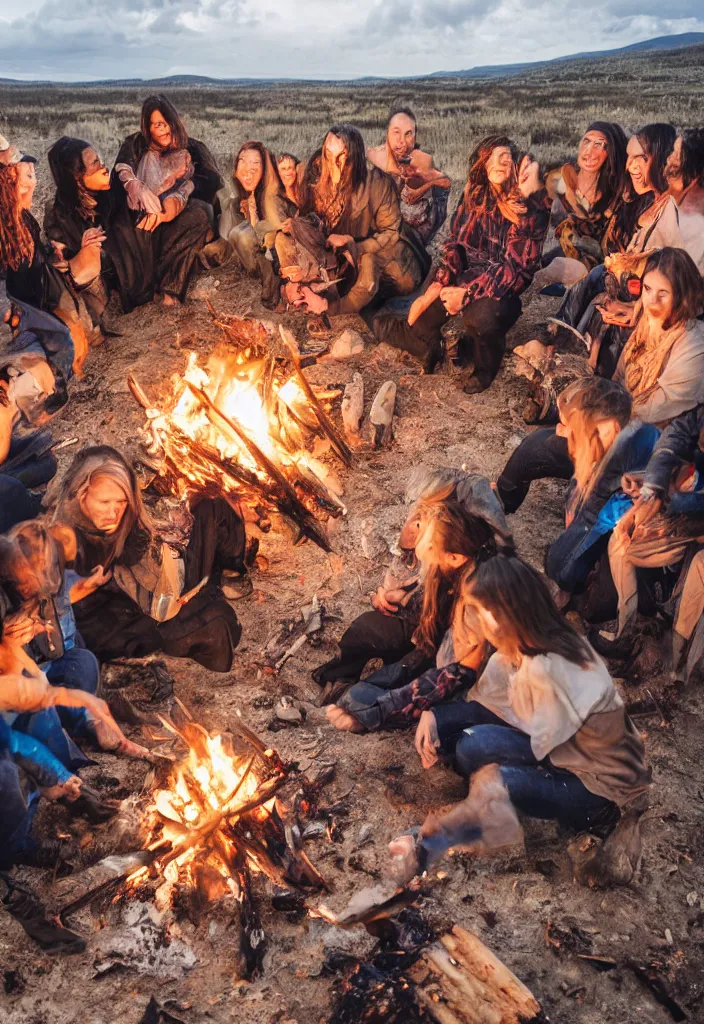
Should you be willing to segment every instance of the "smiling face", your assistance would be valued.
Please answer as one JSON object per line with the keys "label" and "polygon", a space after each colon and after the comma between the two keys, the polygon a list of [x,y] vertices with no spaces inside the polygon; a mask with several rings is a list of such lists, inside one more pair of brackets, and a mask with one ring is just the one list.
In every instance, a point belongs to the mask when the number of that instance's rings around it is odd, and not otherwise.
{"label": "smiling face", "polygon": [[286,189],[290,189],[294,187],[297,177],[296,162],[290,157],[284,157],[278,164],[279,173],[283,184]]}
{"label": "smiling face", "polygon": [[509,148],[504,146],[498,146],[493,149],[486,164],[486,172],[489,182],[496,187],[500,187],[504,186],[511,176],[513,168],[513,159]]}
{"label": "smiling face", "polygon": [[323,149],[323,155],[330,168],[330,175],[335,185],[339,182],[343,174],[348,154],[347,147],[345,141],[334,134],[330,133],[326,138]]}
{"label": "smiling face", "polygon": [[608,154],[607,148],[608,144],[606,137],[600,131],[587,131],[580,142],[578,153],[578,165],[580,169],[591,174],[597,174],[606,161]]}
{"label": "smiling face", "polygon": [[627,162],[626,169],[630,176],[635,192],[640,195],[644,194],[652,189],[652,185],[650,181],[650,170],[653,158],[646,154],[641,144],[636,136],[632,136],[628,141],[627,150]]}
{"label": "smiling face", "polygon": [[96,476],[91,482],[88,489],[80,502],[81,510],[93,523],[96,528],[105,534],[112,534],[116,532],[120,525],[128,506],[127,497],[121,487],[111,478],[103,476]]}
{"label": "smiling face", "polygon": [[649,317],[659,323],[667,321],[672,313],[674,297],[672,286],[667,277],[658,270],[652,270],[643,277],[642,300],[644,309]]}
{"label": "smiling face", "polygon": [[389,147],[396,159],[403,159],[409,157],[415,147],[416,135],[416,126],[414,122],[408,115],[400,113],[394,116],[389,123],[387,134],[387,140]]}
{"label": "smiling face", "polygon": [[84,187],[90,191],[99,191],[108,190],[110,186],[110,175],[100,156],[94,148],[90,146],[83,150],[82,156],[83,164],[85,171],[82,178]]}
{"label": "smiling face", "polygon": [[30,210],[32,205],[33,197],[37,182],[34,163],[23,161],[16,165],[18,178],[18,193],[20,208],[24,210]]}
{"label": "smiling face", "polygon": [[235,176],[246,192],[253,193],[262,179],[263,169],[262,157],[258,150],[254,149],[248,149],[241,153],[238,159],[235,172]]}
{"label": "smiling face", "polygon": [[150,121],[150,134],[153,144],[160,149],[164,149],[171,145],[172,137],[172,133],[170,125],[161,111],[156,110],[151,114]]}

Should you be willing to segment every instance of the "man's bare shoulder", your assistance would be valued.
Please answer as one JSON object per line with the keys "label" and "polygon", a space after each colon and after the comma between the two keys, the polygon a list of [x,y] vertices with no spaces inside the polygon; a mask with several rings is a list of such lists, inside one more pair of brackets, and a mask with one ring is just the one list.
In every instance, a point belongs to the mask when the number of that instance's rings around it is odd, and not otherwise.
{"label": "man's bare shoulder", "polygon": [[386,146],[382,144],[376,147],[369,147],[367,150],[367,156],[368,160],[380,169],[385,170],[387,159]]}
{"label": "man's bare shoulder", "polygon": [[419,149],[414,149],[411,155],[411,165],[422,170],[428,170],[434,167],[434,164],[432,155]]}

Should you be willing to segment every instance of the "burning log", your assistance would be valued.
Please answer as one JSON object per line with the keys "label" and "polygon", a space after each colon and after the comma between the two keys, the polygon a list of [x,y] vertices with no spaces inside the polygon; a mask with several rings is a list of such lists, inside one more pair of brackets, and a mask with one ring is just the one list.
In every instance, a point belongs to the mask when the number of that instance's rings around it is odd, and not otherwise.
{"label": "burning log", "polygon": [[396,384],[392,381],[387,381],[379,388],[372,404],[367,425],[368,440],[377,448],[383,447],[389,443],[392,437],[392,427],[396,396]]}

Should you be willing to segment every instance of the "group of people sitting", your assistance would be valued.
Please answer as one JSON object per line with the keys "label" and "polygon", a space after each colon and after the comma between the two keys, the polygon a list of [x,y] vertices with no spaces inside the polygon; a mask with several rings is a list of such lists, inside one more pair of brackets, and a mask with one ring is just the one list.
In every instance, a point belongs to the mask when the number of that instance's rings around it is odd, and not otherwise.
{"label": "group of people sitting", "polygon": [[[238,150],[227,185],[205,144],[191,138],[167,97],[146,100],[139,130],[123,142],[111,173],[89,141],[64,137],[51,147],[48,159],[57,190],[41,228],[31,213],[36,161],[0,138],[0,264],[5,274],[12,336],[0,360],[0,829],[4,841],[0,865],[54,863],[61,851],[33,839],[30,828],[40,794],[98,820],[110,811],[76,773],[86,761],[76,741],[141,758],[151,754],[125,738],[97,691],[100,662],[158,652],[193,659],[211,671],[229,672],[241,630],[231,602],[247,570],[248,548],[241,511],[225,499],[195,498],[187,521],[161,521],[146,505],[133,469],[118,451],[101,445],[84,448],[46,494],[39,493],[58,471],[45,423],[67,401],[69,381],[102,335],[110,293],[116,291],[125,312],[159,297],[168,306],[183,302],[195,269],[225,264],[231,257],[259,279],[266,309],[304,308],[311,335],[327,333],[333,316],[359,312],[377,338],[408,352],[430,373],[445,357],[444,325],[456,314],[462,319],[455,359],[467,394],[488,389],[498,372],[526,290],[540,269],[548,291],[564,295],[556,327],[542,339],[551,352],[574,347],[574,333],[587,340],[583,372],[540,411],[540,426],[522,441],[493,485],[478,473],[440,471],[412,482],[410,514],[399,539],[400,558],[372,599],[373,607],[345,630],[337,657],[315,671],[332,726],[356,732],[413,725],[423,767],[447,758],[471,782],[466,802],[393,845],[400,877],[417,872],[452,846],[492,849],[521,835],[516,811],[613,837],[642,814],[651,782],[642,743],[602,658],[633,661],[643,615],[670,633],[672,679],[688,681],[704,652],[704,575],[701,465],[704,437],[704,132],[654,123],[628,137],[616,123],[594,122],[583,136],[575,160],[547,171],[504,135],[489,135],[476,146],[450,227],[432,259],[428,247],[444,225],[451,182],[417,144],[415,116],[407,109],[392,112],[383,144],[368,150],[352,125],[334,126],[307,162],[249,140]],[[508,524],[537,478],[569,480],[563,531],[546,552],[545,578],[518,556]],[[5,873],[8,909],[45,948],[80,948],[81,940],[45,920],[39,904]],[[571,609],[594,627],[586,640],[564,616]],[[384,667],[364,677],[369,659],[381,659]]]}

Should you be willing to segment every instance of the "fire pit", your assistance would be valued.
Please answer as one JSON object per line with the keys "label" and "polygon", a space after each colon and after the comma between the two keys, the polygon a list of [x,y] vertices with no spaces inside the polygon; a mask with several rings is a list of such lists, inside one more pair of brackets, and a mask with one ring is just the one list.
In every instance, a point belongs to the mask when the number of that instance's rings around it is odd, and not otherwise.
{"label": "fire pit", "polygon": [[158,476],[164,491],[182,493],[189,489],[235,497],[256,509],[275,509],[297,525],[300,539],[309,538],[326,550],[330,550],[323,523],[344,514],[345,508],[331,483],[328,468],[308,450],[315,438],[326,439],[338,460],[351,466],[352,453],[323,406],[340,392],[322,389],[316,392],[302,373],[299,353],[292,335],[281,327],[284,356],[272,355],[270,338],[261,322],[231,318],[229,323],[218,322],[229,340],[202,365],[194,352],[189,352],[185,372],[172,380],[171,390],[157,409],[133,375],[127,378],[131,391],[146,411],[145,447],[148,457],[159,457]]}

